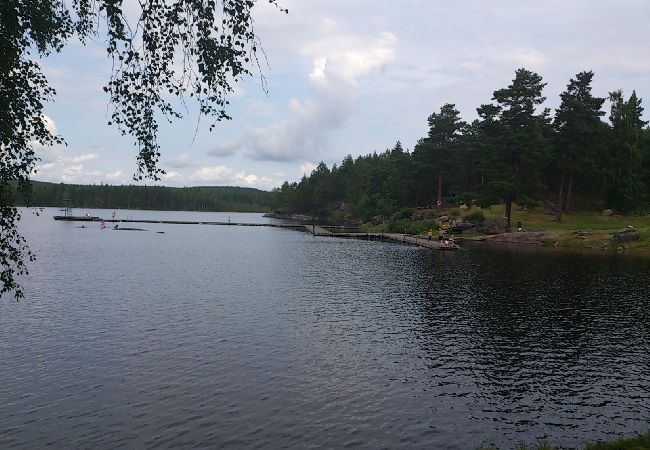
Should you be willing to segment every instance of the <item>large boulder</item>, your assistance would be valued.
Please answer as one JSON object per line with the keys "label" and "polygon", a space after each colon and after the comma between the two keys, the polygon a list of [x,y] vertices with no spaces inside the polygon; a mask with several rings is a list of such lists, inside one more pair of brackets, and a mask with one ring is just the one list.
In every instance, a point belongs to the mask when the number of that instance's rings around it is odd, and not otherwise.
{"label": "large boulder", "polygon": [[612,236],[612,241],[616,243],[621,243],[632,242],[640,240],[640,235],[638,231],[633,228],[626,228],[614,232]]}
{"label": "large boulder", "polygon": [[486,220],[484,226],[486,234],[491,235],[502,234],[506,232],[506,228],[507,222],[503,219],[490,219]]}
{"label": "large boulder", "polygon": [[612,209],[606,209],[602,211],[601,215],[604,216],[612,216],[614,213]]}
{"label": "large boulder", "polygon": [[378,216],[373,216],[370,220],[373,226],[374,225],[379,225],[383,223],[383,216],[381,215],[376,215]]}
{"label": "large boulder", "polygon": [[453,233],[461,234],[465,231],[471,230],[476,228],[476,225],[474,225],[470,223],[464,223],[460,222],[462,223],[458,223],[450,228],[448,232]]}

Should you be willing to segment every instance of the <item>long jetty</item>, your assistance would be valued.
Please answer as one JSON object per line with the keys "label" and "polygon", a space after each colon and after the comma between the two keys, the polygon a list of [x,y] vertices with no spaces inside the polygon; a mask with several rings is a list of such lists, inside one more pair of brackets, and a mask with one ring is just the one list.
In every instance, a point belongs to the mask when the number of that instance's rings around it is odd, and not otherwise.
{"label": "long jetty", "polygon": [[402,234],[398,233],[366,233],[360,232],[358,227],[346,226],[334,226],[299,223],[258,223],[211,221],[189,221],[167,220],[133,219],[103,219],[99,217],[91,216],[54,216],[54,220],[72,222],[93,222],[139,224],[197,225],[220,226],[265,227],[305,231],[317,237],[332,237],[401,243],[434,249],[440,249],[439,241],[433,239],[429,240],[426,236]]}

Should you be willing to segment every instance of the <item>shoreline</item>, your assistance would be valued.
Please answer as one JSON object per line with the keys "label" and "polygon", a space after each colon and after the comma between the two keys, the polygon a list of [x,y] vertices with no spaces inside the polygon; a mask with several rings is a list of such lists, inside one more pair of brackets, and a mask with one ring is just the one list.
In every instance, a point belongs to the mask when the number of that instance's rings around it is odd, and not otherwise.
{"label": "shoreline", "polygon": [[584,231],[580,230],[570,231],[527,231],[506,233],[491,235],[484,234],[466,237],[460,236],[458,240],[462,242],[470,242],[478,244],[523,246],[534,248],[581,251],[588,251],[593,253],[610,254],[623,254],[650,257],[650,243],[648,239],[643,237],[647,230],[628,229],[629,231],[638,233],[639,239],[625,242],[613,240],[616,233],[624,230],[614,230]]}

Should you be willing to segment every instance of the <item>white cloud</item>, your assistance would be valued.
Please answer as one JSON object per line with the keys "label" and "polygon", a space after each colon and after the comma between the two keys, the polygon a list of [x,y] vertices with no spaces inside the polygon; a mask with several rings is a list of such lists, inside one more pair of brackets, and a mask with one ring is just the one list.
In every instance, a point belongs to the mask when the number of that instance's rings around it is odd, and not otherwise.
{"label": "white cloud", "polygon": [[202,167],[196,171],[190,176],[190,180],[195,181],[222,184],[232,183],[238,181],[243,181],[249,184],[253,184],[257,179],[256,175],[249,174],[229,168],[224,165],[216,165],[218,166]]}
{"label": "white cloud", "polygon": [[312,59],[312,69],[308,75],[313,95],[303,100],[292,98],[287,102],[290,116],[278,122],[263,126],[248,126],[240,140],[216,148],[209,153],[215,155],[230,154],[240,147],[244,155],[254,160],[269,161],[290,161],[310,156],[317,158],[330,147],[330,134],[339,128],[354,114],[358,107],[357,83],[362,78],[392,62],[395,56],[396,37],[391,33],[382,33],[372,41],[365,40],[353,35],[331,35],[320,41],[307,43],[302,51]]}
{"label": "white cloud", "polygon": [[305,175],[309,175],[316,169],[317,165],[313,163],[309,162],[306,163],[301,165],[299,169],[301,174]]}
{"label": "white cloud", "polygon": [[197,170],[189,177],[189,181],[202,184],[230,185],[251,187],[263,189],[270,189],[279,185],[283,182],[282,178],[275,178],[267,176],[259,176],[242,170],[238,170],[222,165],[204,166]]}
{"label": "white cloud", "polygon": [[72,158],[71,160],[72,164],[78,164],[83,163],[88,161],[97,160],[99,157],[99,155],[92,153],[88,153],[90,154],[83,154]]}
{"label": "white cloud", "polygon": [[311,44],[306,47],[306,52],[315,55],[312,71],[309,76],[312,83],[317,84],[339,83],[342,79],[354,85],[358,78],[366,75],[374,70],[382,67],[395,59],[395,46],[398,40],[393,33],[384,32],[372,43],[360,42],[356,36],[340,37],[335,37],[331,40]]}
{"label": "white cloud", "polygon": [[162,174],[162,179],[166,181],[180,181],[183,179],[183,175],[179,172],[175,171],[167,171],[163,176]]}
{"label": "white cloud", "polygon": [[55,123],[53,119],[46,115],[42,115],[42,119],[45,124],[46,129],[53,135],[57,135],[57,128]]}
{"label": "white cloud", "polygon": [[498,53],[492,58],[496,61],[507,63],[517,68],[522,67],[534,70],[542,70],[549,60],[549,59],[544,53],[532,48],[514,48]]}

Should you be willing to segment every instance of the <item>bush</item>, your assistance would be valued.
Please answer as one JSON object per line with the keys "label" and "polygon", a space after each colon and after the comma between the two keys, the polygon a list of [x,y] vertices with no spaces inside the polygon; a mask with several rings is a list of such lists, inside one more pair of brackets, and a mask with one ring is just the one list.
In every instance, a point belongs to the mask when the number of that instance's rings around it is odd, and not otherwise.
{"label": "bush", "polygon": [[393,214],[390,219],[399,220],[401,220],[410,219],[413,213],[413,209],[409,208],[403,208]]}
{"label": "bush", "polygon": [[386,232],[398,233],[415,234],[426,233],[429,229],[436,230],[437,226],[435,222],[431,220],[425,220],[414,222],[407,220],[400,220],[391,218],[388,222],[385,229]]}
{"label": "bush", "polygon": [[475,225],[481,225],[485,222],[486,218],[484,214],[481,210],[476,210],[472,212],[463,217],[465,221]]}
{"label": "bush", "polygon": [[455,195],[444,199],[444,203],[449,205],[458,206],[462,204],[469,206],[473,204],[476,198],[476,194],[471,192],[467,192]]}
{"label": "bush", "polygon": [[460,216],[460,211],[458,208],[454,208],[449,210],[448,215],[453,218],[456,218]]}

